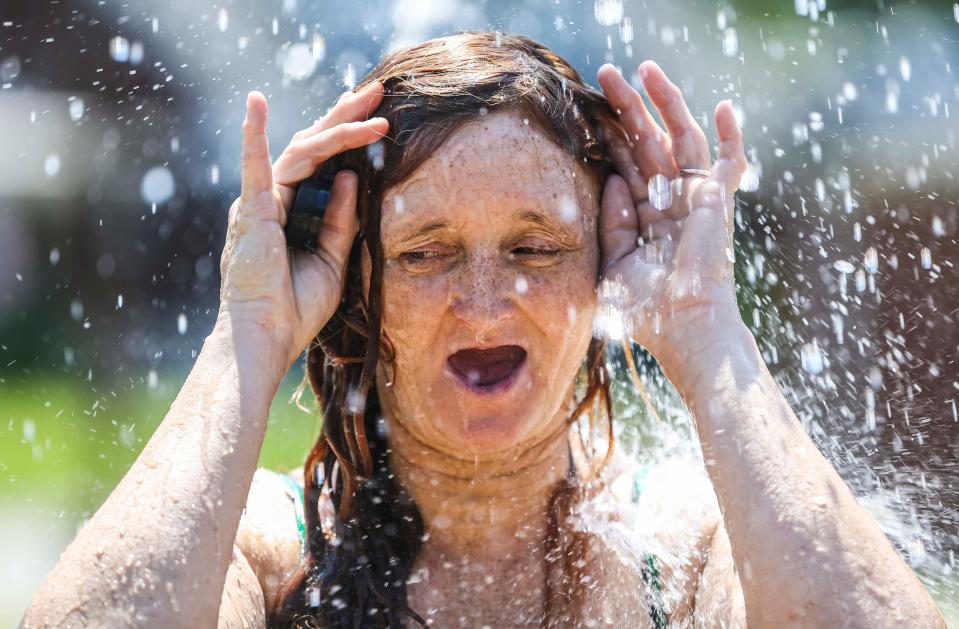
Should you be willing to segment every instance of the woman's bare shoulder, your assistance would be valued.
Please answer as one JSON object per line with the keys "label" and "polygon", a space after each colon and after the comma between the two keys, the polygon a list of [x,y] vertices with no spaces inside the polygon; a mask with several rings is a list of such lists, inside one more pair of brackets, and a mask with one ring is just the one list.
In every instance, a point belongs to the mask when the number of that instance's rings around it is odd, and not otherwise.
{"label": "woman's bare shoulder", "polygon": [[301,540],[298,525],[295,489],[282,474],[261,467],[255,472],[236,536],[236,543],[249,563],[262,587],[267,609],[272,609],[277,594],[285,582],[293,575],[301,562]]}

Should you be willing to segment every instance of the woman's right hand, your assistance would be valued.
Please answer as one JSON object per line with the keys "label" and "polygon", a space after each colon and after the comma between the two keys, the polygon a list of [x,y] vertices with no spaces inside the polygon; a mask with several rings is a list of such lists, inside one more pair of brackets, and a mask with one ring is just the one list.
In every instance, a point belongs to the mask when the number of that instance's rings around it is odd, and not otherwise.
{"label": "woman's right hand", "polygon": [[355,93],[345,93],[327,114],[310,127],[297,133],[275,163],[271,165],[266,132],[267,104],[264,95],[255,91],[248,94],[246,116],[243,126],[241,196],[231,205],[225,245],[221,259],[221,302],[215,328],[230,334],[242,334],[245,342],[253,341],[247,334],[265,333],[267,341],[286,358],[288,368],[334,314],[342,294],[344,272],[358,227],[356,208],[358,175],[347,170],[337,173],[315,253],[288,250],[283,230],[298,182],[311,176],[324,161],[341,152],[370,144],[384,137],[389,127],[385,118],[366,119],[382,100],[383,84],[374,82]]}

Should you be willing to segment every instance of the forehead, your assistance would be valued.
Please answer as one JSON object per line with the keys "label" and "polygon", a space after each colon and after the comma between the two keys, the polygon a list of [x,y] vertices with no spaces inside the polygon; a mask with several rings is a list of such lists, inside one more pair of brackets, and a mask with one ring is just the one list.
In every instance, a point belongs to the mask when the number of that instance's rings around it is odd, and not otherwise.
{"label": "forehead", "polygon": [[545,136],[532,122],[515,112],[503,111],[479,117],[460,128],[406,180],[388,190],[383,199],[383,235],[414,222],[437,220],[455,221],[457,217],[477,216],[477,212],[489,218],[494,211],[499,219],[503,213],[519,213],[530,210],[555,213],[568,222],[591,218],[595,213],[594,184],[587,170],[576,159]]}

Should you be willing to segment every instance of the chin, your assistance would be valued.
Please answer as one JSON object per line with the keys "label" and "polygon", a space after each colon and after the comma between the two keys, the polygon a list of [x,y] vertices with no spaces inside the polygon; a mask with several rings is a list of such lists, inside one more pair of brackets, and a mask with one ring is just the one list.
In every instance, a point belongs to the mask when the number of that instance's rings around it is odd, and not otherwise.
{"label": "chin", "polygon": [[478,455],[491,454],[510,450],[522,444],[533,429],[534,420],[522,418],[526,413],[509,412],[492,414],[474,413],[454,413],[444,414],[445,420],[435,427],[447,438],[450,445],[458,451]]}

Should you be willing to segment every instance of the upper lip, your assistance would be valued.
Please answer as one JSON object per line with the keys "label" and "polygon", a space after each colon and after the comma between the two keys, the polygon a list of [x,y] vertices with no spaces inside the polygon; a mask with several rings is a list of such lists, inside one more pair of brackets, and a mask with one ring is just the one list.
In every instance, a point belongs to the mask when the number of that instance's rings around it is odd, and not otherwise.
{"label": "upper lip", "polygon": [[494,349],[506,346],[514,345],[519,347],[528,353],[528,348],[521,342],[513,341],[507,338],[500,338],[485,336],[480,343],[475,340],[471,343],[466,343],[453,345],[449,355],[452,355],[460,351],[467,350],[483,350]]}

